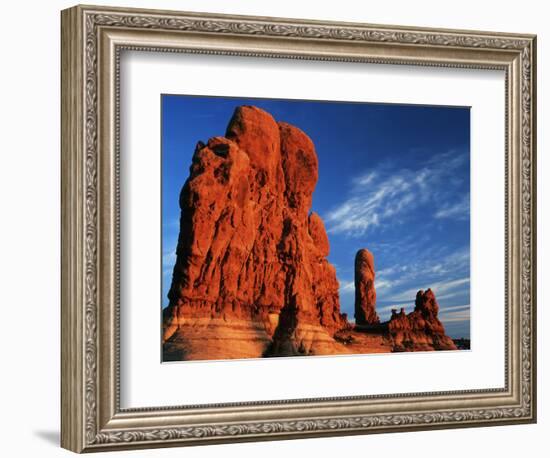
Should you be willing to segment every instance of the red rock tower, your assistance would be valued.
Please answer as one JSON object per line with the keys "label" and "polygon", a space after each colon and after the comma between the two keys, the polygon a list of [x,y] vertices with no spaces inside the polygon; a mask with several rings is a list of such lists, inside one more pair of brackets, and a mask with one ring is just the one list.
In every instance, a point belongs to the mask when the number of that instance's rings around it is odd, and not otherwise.
{"label": "red rock tower", "polygon": [[375,279],[374,258],[371,252],[366,249],[362,249],[357,252],[355,260],[355,320],[357,325],[369,325],[378,324],[380,321],[375,309],[376,305],[376,292],[374,284]]}
{"label": "red rock tower", "polygon": [[[194,154],[189,177],[180,194],[181,219],[176,262],[169,294],[170,304],[164,312],[164,327],[165,355],[171,354],[170,348],[186,349],[186,355],[173,355],[174,359],[211,359],[210,353],[224,358],[254,356],[259,358],[265,352],[276,355],[313,354],[330,351],[329,346],[336,344],[331,335],[348,323],[340,310],[336,269],[326,260],[329,250],[328,238],[321,217],[310,212],[313,192],[318,178],[318,160],[312,140],[298,128],[282,122],[277,123],[269,113],[252,106],[241,106],[236,109],[228,125],[225,137],[213,137],[205,144],[200,141]],[[232,342],[223,348],[217,346],[222,335]],[[203,348],[210,346],[209,355]]]}

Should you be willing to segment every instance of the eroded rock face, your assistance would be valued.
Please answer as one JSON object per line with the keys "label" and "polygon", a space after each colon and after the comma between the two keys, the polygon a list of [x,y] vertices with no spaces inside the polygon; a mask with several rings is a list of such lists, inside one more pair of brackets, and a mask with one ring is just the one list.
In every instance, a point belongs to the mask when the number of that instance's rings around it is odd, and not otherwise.
{"label": "eroded rock face", "polygon": [[[231,341],[231,335],[237,336],[239,344],[224,350],[224,358],[246,355],[317,354],[319,345],[326,354],[327,347],[339,345],[331,336],[348,323],[340,312],[336,271],[326,258],[329,251],[328,238],[321,218],[315,213],[309,214],[313,193],[318,177],[318,165],[314,145],[307,135],[297,128],[285,123],[277,123],[268,113],[255,107],[244,106],[237,108],[228,126],[225,137],[214,137],[205,144],[199,143],[194,155],[189,177],[180,194],[181,220],[176,262],[169,294],[170,304],[164,312],[164,329],[165,353],[172,354],[177,340],[187,348],[188,359],[195,355],[194,345],[186,340],[195,324],[202,328],[202,337],[207,340],[212,327],[212,340],[223,334]],[[258,336],[261,345],[247,343],[252,335]],[[219,320],[214,325],[209,326],[209,320]]]}
{"label": "eroded rock face", "polygon": [[388,324],[388,330],[394,345],[394,351],[450,350],[455,350],[457,349],[452,339],[445,334],[444,326],[438,318],[439,306],[432,290],[428,288],[425,292],[421,290],[417,292],[414,311],[407,315],[402,307],[400,312],[392,311],[392,316]]}
{"label": "eroded rock face", "polygon": [[380,321],[375,309],[376,305],[376,292],[374,283],[375,279],[374,258],[371,252],[366,249],[362,249],[357,252],[355,260],[355,316],[356,324],[361,325],[369,325],[378,324]]}

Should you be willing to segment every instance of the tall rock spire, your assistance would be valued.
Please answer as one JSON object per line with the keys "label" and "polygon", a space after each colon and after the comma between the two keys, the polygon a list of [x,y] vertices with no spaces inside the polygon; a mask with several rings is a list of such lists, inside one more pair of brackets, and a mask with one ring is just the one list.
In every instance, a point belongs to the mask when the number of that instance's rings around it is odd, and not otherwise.
{"label": "tall rock spire", "polygon": [[223,351],[224,358],[239,357],[240,348],[248,347],[247,336],[258,334],[266,344],[264,351],[276,355],[311,354],[330,351],[330,345],[338,345],[331,336],[348,323],[340,311],[336,270],[327,260],[329,250],[327,234],[318,214],[310,213],[313,193],[318,179],[318,160],[312,140],[297,127],[276,120],[268,113],[254,106],[241,106],[236,109],[229,123],[225,137],[213,137],[206,143],[199,143],[194,154],[189,177],[180,194],[180,231],[169,298],[170,303],[164,314],[164,341],[170,340],[179,329],[189,359],[197,354],[191,337],[201,322],[204,326],[202,334],[196,336],[206,345],[208,331],[216,324],[218,332],[240,333],[238,345],[227,346]]}
{"label": "tall rock spire", "polygon": [[372,253],[366,249],[360,249],[357,253],[355,259],[355,320],[357,325],[367,325],[378,324],[380,321],[375,309],[376,303],[376,292],[374,283],[375,279],[374,258]]}

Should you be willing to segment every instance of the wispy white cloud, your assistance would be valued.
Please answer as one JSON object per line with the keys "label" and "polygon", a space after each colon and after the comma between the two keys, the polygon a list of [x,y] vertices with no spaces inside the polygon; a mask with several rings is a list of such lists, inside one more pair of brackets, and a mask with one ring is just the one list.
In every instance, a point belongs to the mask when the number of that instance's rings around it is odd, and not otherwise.
{"label": "wispy white cloud", "polygon": [[163,252],[162,261],[163,266],[167,266],[169,267],[174,265],[176,261],[176,254],[174,250]]}
{"label": "wispy white cloud", "polygon": [[[383,317],[387,315],[394,309],[399,310],[400,307],[396,305],[388,305],[390,306],[378,307],[377,306],[376,310],[379,315],[379,316]],[[406,308],[405,306],[402,307]]]}
{"label": "wispy white cloud", "polygon": [[377,291],[389,290],[390,289],[394,286],[396,282],[392,280],[382,278],[377,281],[376,282],[376,287]]}
{"label": "wispy white cloud", "polygon": [[427,201],[428,193],[424,181],[425,172],[415,173],[408,170],[404,170],[397,174],[386,176],[373,172],[354,178],[351,196],[338,207],[334,209],[326,215],[325,220],[327,224],[329,233],[346,233],[353,236],[360,236],[373,227],[378,226],[397,216],[403,211],[417,205],[422,201]]}
{"label": "wispy white cloud", "polygon": [[340,288],[339,290],[341,294],[345,294],[354,293],[355,291],[355,285],[354,281],[346,280],[340,282]]}
{"label": "wispy white cloud", "polygon": [[377,177],[377,173],[375,171],[371,171],[361,176],[353,178],[353,183],[358,186],[366,186],[374,182]]}
{"label": "wispy white cloud", "polygon": [[[443,281],[437,282],[425,286],[431,288],[438,300],[444,299],[450,296],[454,296],[458,289],[463,288],[469,288],[470,278],[466,277],[464,278],[455,279],[448,281]],[[409,302],[415,299],[417,292],[422,288],[413,288],[398,292],[386,298],[387,301],[402,302]]]}
{"label": "wispy white cloud", "polygon": [[377,272],[377,276],[380,277],[392,276],[398,274],[400,275],[406,273],[409,269],[410,271],[410,266],[401,264],[393,266],[382,269]]}
{"label": "wispy white cloud", "polygon": [[163,252],[162,261],[162,276],[166,278],[166,282],[170,278],[173,272],[173,269],[176,262],[176,257],[175,248],[168,250]]}
{"label": "wispy white cloud", "polygon": [[179,231],[180,224],[180,220],[179,216],[166,220],[167,221],[163,221],[163,226],[166,230],[166,228],[171,229],[178,229]]}
{"label": "wispy white cloud", "polygon": [[[339,290],[340,294],[355,294],[355,282],[352,280],[340,280],[340,286]],[[382,280],[376,280],[375,283],[376,290],[379,292],[390,288],[394,285],[395,281],[380,279]]]}
{"label": "wispy white cloud", "polygon": [[425,288],[430,287],[435,291],[438,299],[448,293],[440,279],[455,278],[459,275],[463,275],[460,279],[464,280],[469,273],[470,253],[469,247],[463,247],[438,258],[430,251],[425,257],[412,257],[410,262],[406,258],[400,263],[388,268],[381,269],[376,275],[375,284],[379,297],[384,301],[408,301],[413,300],[419,288],[414,289],[409,286],[421,282]]}
{"label": "wispy white cloud", "polygon": [[[439,318],[446,323],[469,321],[470,317],[470,304],[463,305],[448,307],[440,307]],[[394,309],[398,310],[403,306],[408,314],[414,309],[414,304],[409,303],[404,305],[390,305],[382,307],[377,307],[378,314],[384,319],[389,316],[391,311]]]}
{"label": "wispy white cloud", "polygon": [[437,219],[449,218],[463,220],[468,219],[470,210],[470,197],[467,193],[463,198],[456,202],[446,204],[436,211],[434,215]]}
{"label": "wispy white cloud", "polygon": [[465,290],[469,292],[470,284],[470,277],[443,282],[434,283],[432,287],[431,287],[439,301],[455,298],[459,294],[463,294]]}
{"label": "wispy white cloud", "polygon": [[345,200],[326,214],[324,217],[328,233],[339,233],[355,237],[361,236],[374,228],[387,224],[394,225],[404,223],[420,206],[429,202],[434,208],[436,218],[462,218],[465,213],[466,217],[469,209],[469,200],[457,202],[453,201],[454,193],[449,192],[450,188],[456,189],[461,183],[455,172],[469,157],[452,151],[435,156],[415,171],[405,168],[391,171],[386,163],[366,173],[354,177],[351,181],[349,194]]}
{"label": "wispy white cloud", "polygon": [[466,322],[470,320],[470,305],[464,305],[462,306],[449,307],[440,311],[439,318],[442,322],[447,323]]}
{"label": "wispy white cloud", "polygon": [[470,308],[470,304],[466,304],[464,305],[450,306],[443,308],[441,308],[441,313],[448,313],[462,310],[469,310]]}
{"label": "wispy white cloud", "polygon": [[168,277],[172,275],[173,272],[172,269],[168,268],[165,269],[164,268],[162,273],[164,277]]}
{"label": "wispy white cloud", "polygon": [[463,247],[443,257],[437,262],[430,260],[428,265],[423,265],[423,270],[431,274],[438,274],[440,275],[452,273],[459,271],[469,270],[470,258],[470,249],[469,246]]}

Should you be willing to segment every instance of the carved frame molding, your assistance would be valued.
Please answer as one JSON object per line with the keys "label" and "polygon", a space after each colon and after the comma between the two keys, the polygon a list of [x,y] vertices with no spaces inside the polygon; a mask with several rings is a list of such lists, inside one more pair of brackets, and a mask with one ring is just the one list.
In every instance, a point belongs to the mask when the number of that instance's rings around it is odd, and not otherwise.
{"label": "carved frame molding", "polygon": [[[536,419],[536,240],[535,87],[536,37],[524,35],[282,19],[78,6],[62,11],[62,427],[62,446],[76,452],[114,449],[258,440],[531,422]],[[367,396],[121,410],[119,405],[118,302],[119,116],[120,52],[125,49],[142,51],[191,53],[470,68],[499,69],[506,71],[506,295],[506,388],[455,392]]]}

